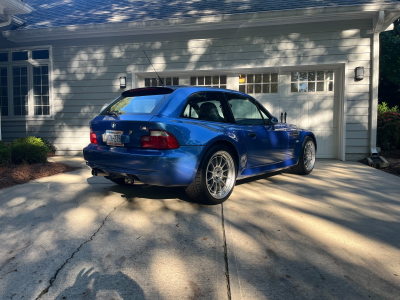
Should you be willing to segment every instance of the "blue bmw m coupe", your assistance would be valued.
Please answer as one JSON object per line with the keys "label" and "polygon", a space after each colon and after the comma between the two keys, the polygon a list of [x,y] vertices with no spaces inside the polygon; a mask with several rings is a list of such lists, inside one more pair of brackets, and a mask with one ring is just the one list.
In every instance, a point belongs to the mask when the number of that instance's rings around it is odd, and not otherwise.
{"label": "blue bmw m coupe", "polygon": [[228,199],[234,188],[236,180],[269,172],[290,168],[291,172],[306,175],[314,169],[317,145],[314,133],[279,121],[251,96],[235,91],[213,88],[190,86],[170,86],[133,89],[123,93],[90,122],[90,144],[83,150],[85,159],[94,176],[102,176],[118,184],[125,185],[133,184],[135,180],[152,185],[185,187],[188,195],[197,202],[209,204],[218,204]]}

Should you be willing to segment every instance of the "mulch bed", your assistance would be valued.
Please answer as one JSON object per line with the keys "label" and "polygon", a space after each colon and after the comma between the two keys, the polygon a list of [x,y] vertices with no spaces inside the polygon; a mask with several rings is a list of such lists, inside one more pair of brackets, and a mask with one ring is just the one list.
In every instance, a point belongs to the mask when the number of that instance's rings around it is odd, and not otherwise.
{"label": "mulch bed", "polygon": [[[385,158],[390,164],[387,168],[380,169],[380,170],[400,177],[400,149],[396,149],[394,150],[389,150],[381,151],[379,155]],[[368,162],[366,158],[359,161],[361,163],[368,165]]]}
{"label": "mulch bed", "polygon": [[21,184],[37,179],[61,173],[70,172],[81,168],[79,167],[73,167],[60,163],[47,162],[47,163],[34,164],[30,165],[14,165],[7,167],[0,167],[0,188],[4,188],[16,185]]}

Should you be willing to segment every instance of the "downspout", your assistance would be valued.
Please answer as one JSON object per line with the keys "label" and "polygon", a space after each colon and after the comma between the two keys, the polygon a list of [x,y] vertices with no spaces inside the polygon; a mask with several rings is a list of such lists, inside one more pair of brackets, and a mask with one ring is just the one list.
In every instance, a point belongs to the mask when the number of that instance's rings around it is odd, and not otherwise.
{"label": "downspout", "polygon": [[10,25],[12,20],[12,19],[11,15],[6,15],[6,21],[2,22],[0,22],[0,27],[4,27]]}
{"label": "downspout", "polygon": [[376,148],[377,134],[377,125],[378,103],[378,96],[379,74],[379,50],[380,46],[379,35],[381,31],[384,20],[385,15],[384,11],[379,11],[377,21],[375,25],[371,42],[372,46],[371,52],[372,72],[372,76],[370,104],[370,149],[371,157],[378,157],[378,152]]}

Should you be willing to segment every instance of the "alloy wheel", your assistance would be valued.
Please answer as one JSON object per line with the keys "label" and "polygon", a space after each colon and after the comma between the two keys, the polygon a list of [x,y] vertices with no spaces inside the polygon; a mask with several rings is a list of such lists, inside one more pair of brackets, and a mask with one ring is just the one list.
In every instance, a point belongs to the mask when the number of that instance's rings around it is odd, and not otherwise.
{"label": "alloy wheel", "polygon": [[309,172],[314,168],[315,162],[315,146],[314,144],[310,139],[306,144],[304,148],[304,165],[307,171]]}
{"label": "alloy wheel", "polygon": [[235,167],[234,162],[231,156],[228,152],[224,151],[218,151],[211,157],[208,163],[206,171],[206,181],[207,188],[212,197],[217,199],[221,199],[228,195],[232,189],[234,185],[235,181]]}

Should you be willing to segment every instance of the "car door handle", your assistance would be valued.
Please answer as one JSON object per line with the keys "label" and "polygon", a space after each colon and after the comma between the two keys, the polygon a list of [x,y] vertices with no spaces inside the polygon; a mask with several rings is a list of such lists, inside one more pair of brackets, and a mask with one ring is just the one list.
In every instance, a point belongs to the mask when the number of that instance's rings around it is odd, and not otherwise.
{"label": "car door handle", "polygon": [[257,134],[255,133],[248,133],[248,136],[251,138],[256,138],[257,136]]}

